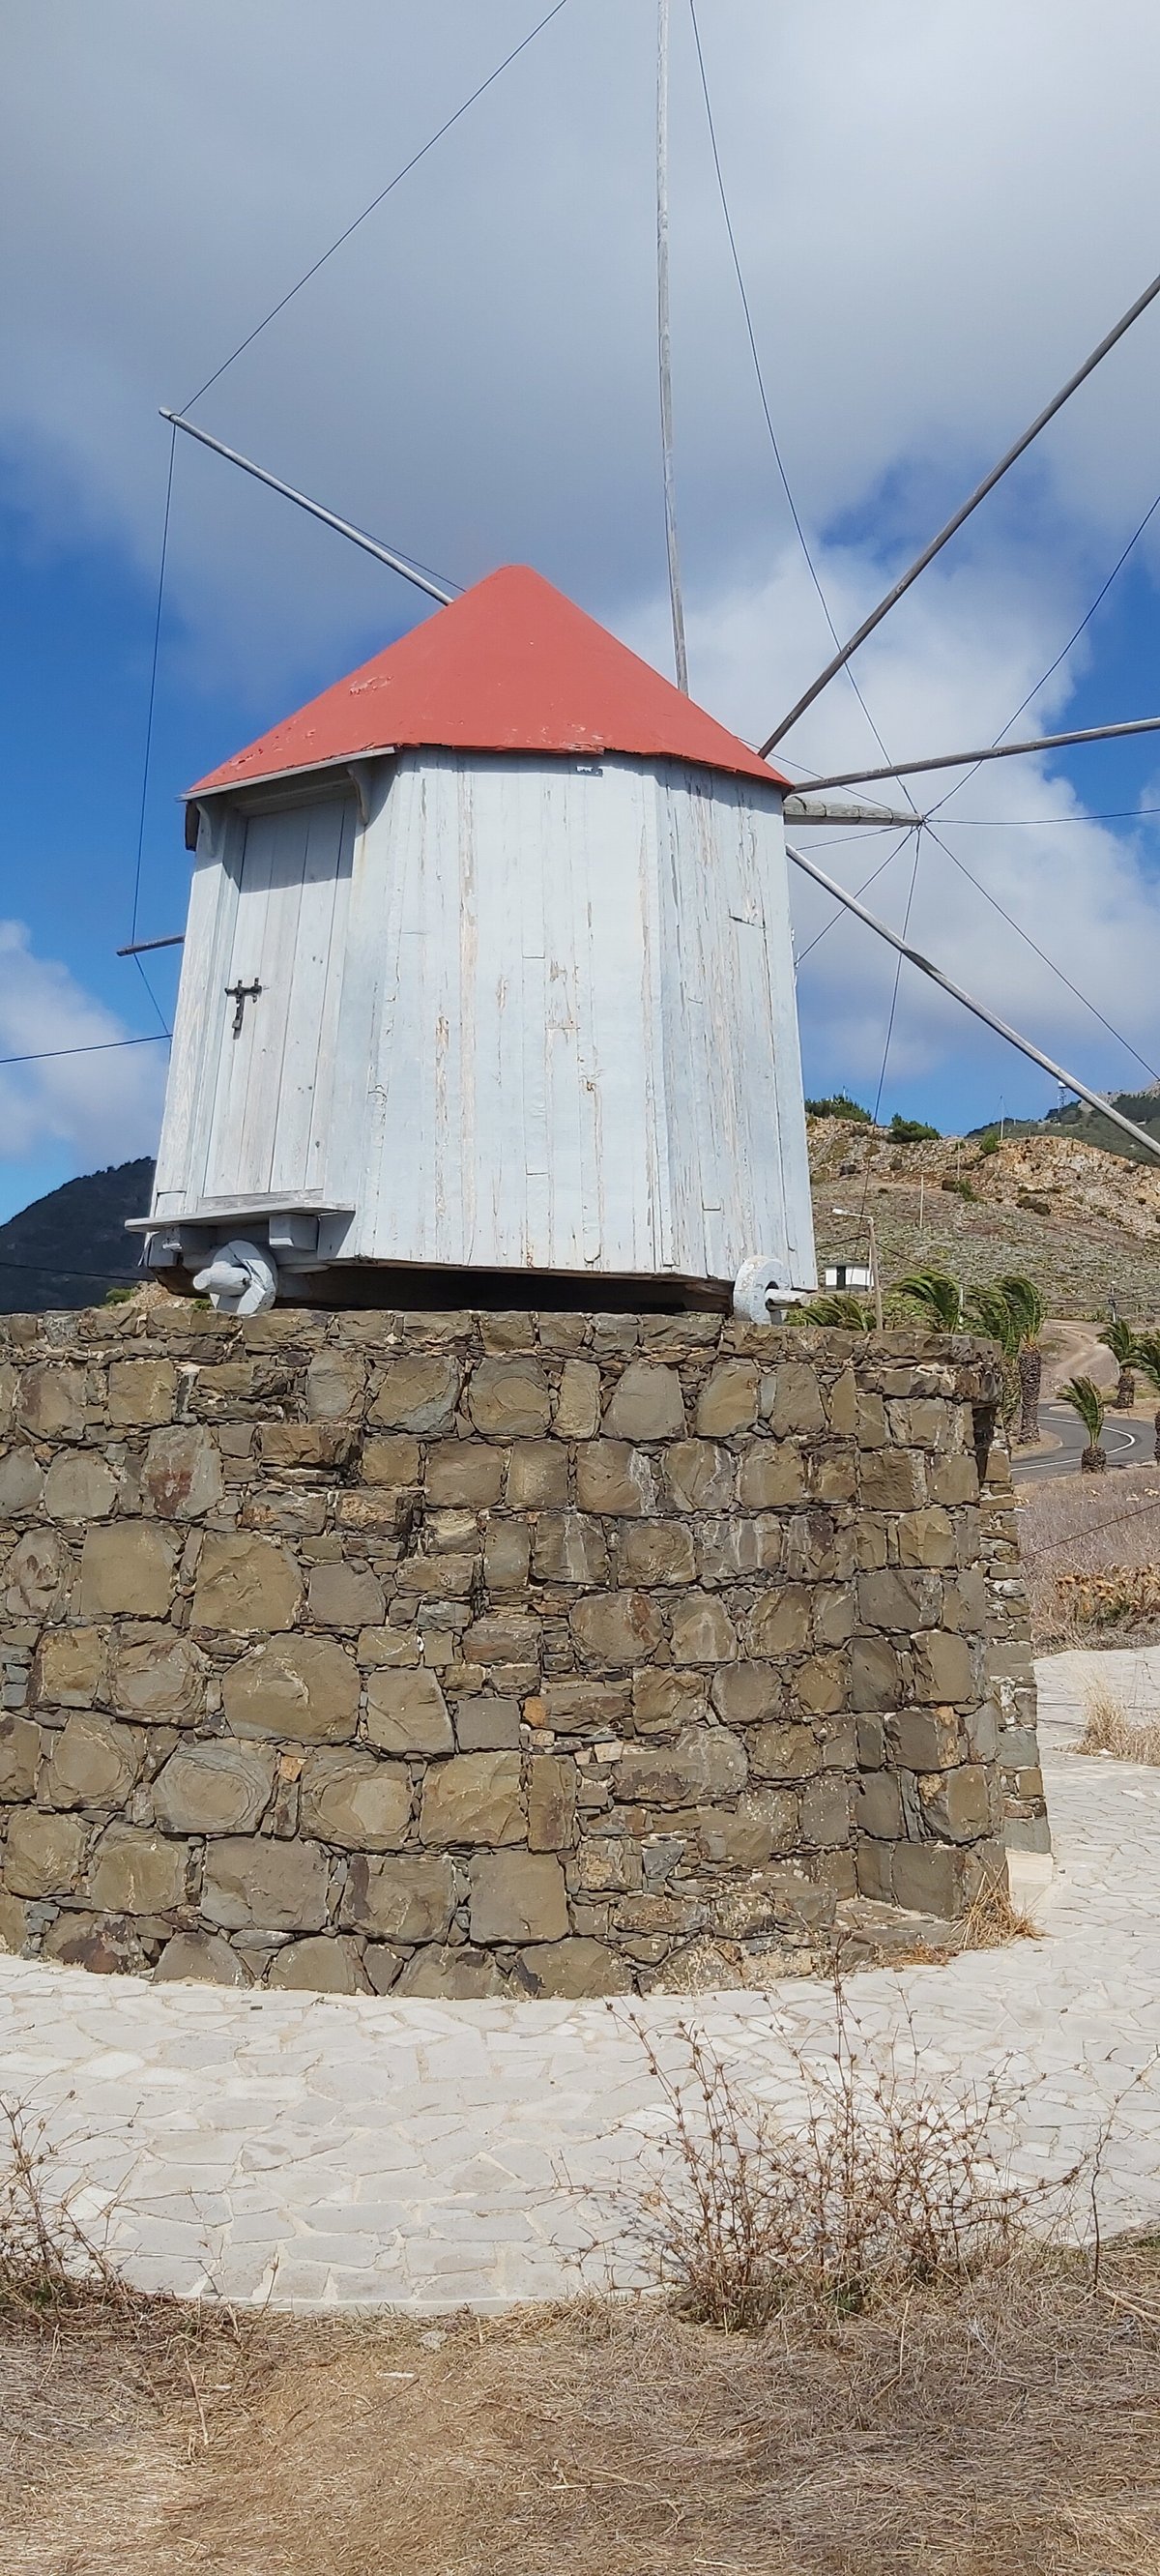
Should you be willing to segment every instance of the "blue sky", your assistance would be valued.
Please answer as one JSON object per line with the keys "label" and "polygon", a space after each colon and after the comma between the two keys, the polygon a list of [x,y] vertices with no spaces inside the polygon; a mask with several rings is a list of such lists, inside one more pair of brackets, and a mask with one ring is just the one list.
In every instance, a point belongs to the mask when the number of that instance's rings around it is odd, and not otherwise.
{"label": "blue sky", "polygon": [[[0,189],[9,188],[0,405],[0,1055],[151,1031],[157,1020],[138,971],[114,951],[129,936],[167,439],[156,405],[182,399],[538,14],[532,0],[436,0],[422,13],[336,0],[324,27],[304,0],[179,0],[159,14],[144,0],[64,1],[14,28],[0,142]],[[1160,25],[1132,0],[1102,14],[1059,0],[1048,62],[1034,0],[929,9],[895,0],[869,21],[853,0],[767,11],[758,0],[701,0],[724,167],[782,445],[836,623],[847,631],[902,561],[1145,282],[1154,232],[1152,114]],[[509,558],[531,559],[664,668],[669,660],[655,426],[651,181],[652,8],[573,0],[564,14],[196,409],[207,427],[464,581]],[[1160,406],[1160,320],[1151,315],[858,661],[859,679],[894,752],[989,740],[1068,638],[1160,483],[1152,426]],[[187,879],[178,795],[192,777],[412,622],[415,594],[185,442],[179,442],[144,849],[139,936],[181,928]],[[721,228],[684,10],[674,10],[674,290],[678,479],[695,695],[752,738],[764,732],[829,649],[766,443]],[[1160,803],[1160,749],[1147,743],[983,770],[945,809],[950,845],[1147,1060],[1160,1057],[1155,1025],[1157,820],[1104,825],[1090,818]],[[166,1052],[157,1045],[0,1071],[0,1217],[76,1172],[150,1148]],[[1147,1076],[936,850],[924,844],[910,928],[965,981],[1101,1086]],[[952,1124],[1050,1106],[1052,1085],[904,973],[882,1103]],[[1157,517],[1093,625],[1018,730],[1160,710]],[[805,961],[799,989],[808,1088],[875,1094],[894,977],[889,956],[843,924]],[[867,752],[864,722],[840,682],[793,739],[803,765],[841,765]],[[867,838],[823,851],[809,846],[851,884],[878,862]],[[912,862],[904,851],[867,898],[900,921]],[[176,951],[145,962],[163,1014],[172,1011]],[[802,944],[827,908],[795,896]],[[771,136],[765,101],[793,97]]]}

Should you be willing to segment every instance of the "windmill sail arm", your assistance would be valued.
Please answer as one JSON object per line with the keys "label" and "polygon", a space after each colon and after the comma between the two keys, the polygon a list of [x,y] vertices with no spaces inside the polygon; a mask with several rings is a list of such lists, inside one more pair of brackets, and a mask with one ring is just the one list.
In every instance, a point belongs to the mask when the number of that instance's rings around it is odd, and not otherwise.
{"label": "windmill sail arm", "polygon": [[829,875],[787,842],[787,855],[796,866],[926,976],[993,1031],[1095,1109],[1160,1161],[1160,1139],[1143,1129],[990,1010],[953,981],[940,968],[883,923]]}

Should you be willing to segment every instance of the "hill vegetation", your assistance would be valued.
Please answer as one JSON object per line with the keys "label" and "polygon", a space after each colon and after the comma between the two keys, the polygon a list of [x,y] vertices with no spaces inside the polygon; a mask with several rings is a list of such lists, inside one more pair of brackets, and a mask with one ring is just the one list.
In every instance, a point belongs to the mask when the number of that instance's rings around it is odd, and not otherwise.
{"label": "hill vegetation", "polygon": [[124,1233],[126,1219],[148,1213],[154,1166],[146,1157],[75,1179],[37,1201],[0,1227],[0,1313],[37,1312],[99,1304],[110,1286],[133,1283],[139,1276],[137,1242]]}

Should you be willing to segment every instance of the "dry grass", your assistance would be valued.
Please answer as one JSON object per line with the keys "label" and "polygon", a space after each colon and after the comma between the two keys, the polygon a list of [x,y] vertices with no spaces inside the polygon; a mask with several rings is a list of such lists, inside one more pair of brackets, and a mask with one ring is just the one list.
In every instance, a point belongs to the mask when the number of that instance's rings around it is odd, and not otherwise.
{"label": "dry grass", "polygon": [[[0,2475],[7,2576],[286,2576],[620,2576],[984,2576],[1155,2576],[1160,2567],[1160,2261],[1151,2246],[1107,2250],[1098,2291],[1080,2259],[1044,2254],[953,2291],[918,2285],[889,2306],[825,2323],[785,2316],[761,2335],[726,2337],[683,2323],[660,2303],[598,2302],[496,2322],[452,2320],[434,2350],[418,2324],[270,2324],[245,2381],[228,2392],[202,2389],[206,2439],[177,2379],[150,2390],[112,2329],[100,2351],[28,2337],[3,2359],[7,2475]],[[8,2409],[18,2380],[27,2429],[14,2431]]]}
{"label": "dry grass", "polygon": [[1083,1732],[1073,1750],[1082,1755],[1100,1755],[1131,1762],[1160,1765],[1160,1717],[1133,1718],[1113,1692],[1099,1684],[1085,1693],[1085,1722]]}
{"label": "dry grass", "polygon": [[1041,1929],[1031,1914],[1013,1900],[1005,1878],[988,1874],[956,1932],[954,1948],[957,1952],[997,1948],[1017,1939],[1041,1939]]}
{"label": "dry grass", "polygon": [[1017,1490],[1020,1551],[1030,1604],[1033,1642],[1037,1651],[1090,1644],[1096,1634],[1101,1644],[1136,1644],[1160,1638],[1160,1591],[1153,1572],[1160,1559],[1160,1470],[1155,1465],[1124,1469],[1100,1480],[1072,1474],[1033,1482]]}

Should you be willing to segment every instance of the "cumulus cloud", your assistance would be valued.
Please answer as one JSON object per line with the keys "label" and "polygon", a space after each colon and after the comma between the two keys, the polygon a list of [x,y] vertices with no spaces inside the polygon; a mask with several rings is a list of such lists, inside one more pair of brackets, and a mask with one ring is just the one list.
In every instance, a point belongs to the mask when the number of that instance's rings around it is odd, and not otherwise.
{"label": "cumulus cloud", "polygon": [[[31,1055],[41,1060],[0,1067],[0,1158],[12,1162],[65,1147],[81,1170],[155,1151],[167,1054],[164,1045],[119,1046],[130,1033],[115,1014],[84,991],[64,965],[33,952],[24,923],[0,919],[0,1056]],[[53,1048],[101,1050],[44,1057]]]}

